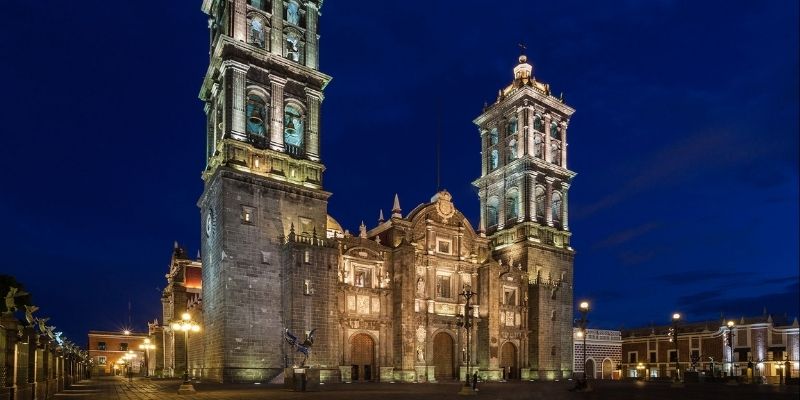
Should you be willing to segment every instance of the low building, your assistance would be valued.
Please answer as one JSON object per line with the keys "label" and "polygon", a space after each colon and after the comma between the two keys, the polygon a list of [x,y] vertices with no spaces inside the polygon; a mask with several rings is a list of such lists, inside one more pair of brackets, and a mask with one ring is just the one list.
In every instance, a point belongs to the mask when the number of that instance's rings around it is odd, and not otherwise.
{"label": "low building", "polygon": [[[587,329],[585,342],[581,328],[574,328],[573,337],[574,370],[577,375],[581,375],[586,371],[589,379],[620,379],[621,375],[620,367],[622,360],[622,345],[621,332],[613,330]],[[585,366],[584,365],[584,348],[586,353]]]}
{"label": "low building", "polygon": [[140,349],[140,345],[144,344],[149,334],[132,332],[89,331],[88,338],[88,351],[89,357],[92,361],[92,376],[123,375],[129,369],[135,374],[144,373],[145,357],[144,351]]}
{"label": "low building", "polygon": [[[798,341],[800,329],[797,318],[790,325],[786,318],[774,319],[770,314],[757,317],[734,319],[730,330],[727,319],[684,324],[678,326],[677,353],[675,342],[671,341],[671,326],[657,326],[622,331],[623,377],[647,379],[673,377],[677,365],[681,371],[694,371],[709,376],[732,376],[747,375],[758,378],[763,377],[766,381],[777,383],[782,375],[797,377],[800,365],[800,345]],[[732,333],[733,340],[729,346],[729,337]]]}

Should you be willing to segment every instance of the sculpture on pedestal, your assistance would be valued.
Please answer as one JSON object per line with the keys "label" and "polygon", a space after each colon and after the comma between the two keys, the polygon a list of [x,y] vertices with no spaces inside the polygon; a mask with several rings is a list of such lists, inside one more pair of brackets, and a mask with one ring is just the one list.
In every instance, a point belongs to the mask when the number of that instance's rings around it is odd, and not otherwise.
{"label": "sculpture on pedestal", "polygon": [[314,337],[316,329],[312,329],[308,335],[307,339],[301,343],[300,343],[298,338],[285,328],[284,331],[284,338],[289,345],[298,352],[304,354],[304,358],[300,366],[304,366],[308,358],[314,341]]}

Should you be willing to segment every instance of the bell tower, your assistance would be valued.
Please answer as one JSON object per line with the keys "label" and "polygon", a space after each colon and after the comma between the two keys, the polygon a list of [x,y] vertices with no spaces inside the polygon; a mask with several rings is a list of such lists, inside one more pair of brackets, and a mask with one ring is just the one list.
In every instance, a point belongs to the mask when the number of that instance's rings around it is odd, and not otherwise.
{"label": "bell tower", "polygon": [[[316,324],[307,320],[306,309],[313,310],[317,302],[335,304],[335,298],[328,298],[324,273],[313,280],[299,277],[297,254],[303,253],[302,264],[309,275],[327,258],[321,245],[326,230],[328,193],[323,190],[323,170],[320,148],[320,109],[324,88],[332,78],[318,71],[318,21],[322,0],[202,0],[202,11],[208,15],[210,61],[199,96],[205,105],[207,138],[206,167],[202,174],[205,189],[198,202],[201,213],[203,278],[203,315],[204,319],[202,377],[214,381],[266,381],[279,374],[290,360],[282,340],[282,329],[286,327],[300,333]],[[315,297],[306,297],[302,306],[294,301],[298,285],[315,286]],[[317,363],[335,365],[335,361],[326,359],[326,352],[335,350],[323,340],[316,353]],[[289,239],[304,238],[310,247],[302,251],[288,245]],[[317,331],[319,337],[336,336]]]}
{"label": "bell tower", "polygon": [[491,241],[494,258],[507,265],[523,269],[528,274],[527,313],[527,338],[523,338],[521,364],[530,368],[531,379],[556,379],[570,375],[572,370],[572,356],[573,250],[570,246],[567,193],[575,173],[567,169],[567,127],[574,110],[552,94],[548,84],[536,80],[533,67],[522,54],[515,68],[513,82],[499,91],[496,102],[484,108],[483,113],[473,121],[478,127],[481,140],[481,177],[473,182],[479,192],[482,226]]}

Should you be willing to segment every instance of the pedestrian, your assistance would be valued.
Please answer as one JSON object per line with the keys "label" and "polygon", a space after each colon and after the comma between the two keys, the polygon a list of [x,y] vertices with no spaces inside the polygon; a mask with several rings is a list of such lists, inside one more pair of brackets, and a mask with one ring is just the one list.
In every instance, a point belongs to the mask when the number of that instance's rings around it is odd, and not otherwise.
{"label": "pedestrian", "polygon": [[477,387],[477,383],[478,377],[477,372],[476,370],[473,374],[472,379],[472,385],[473,391],[478,391]]}

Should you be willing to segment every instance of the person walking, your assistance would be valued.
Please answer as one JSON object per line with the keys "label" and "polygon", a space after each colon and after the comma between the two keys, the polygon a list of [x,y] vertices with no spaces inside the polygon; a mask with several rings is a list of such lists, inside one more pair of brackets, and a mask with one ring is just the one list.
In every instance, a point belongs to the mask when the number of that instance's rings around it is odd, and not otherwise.
{"label": "person walking", "polygon": [[478,391],[477,387],[477,383],[478,379],[477,371],[476,370],[473,374],[472,379],[472,385],[473,391]]}

